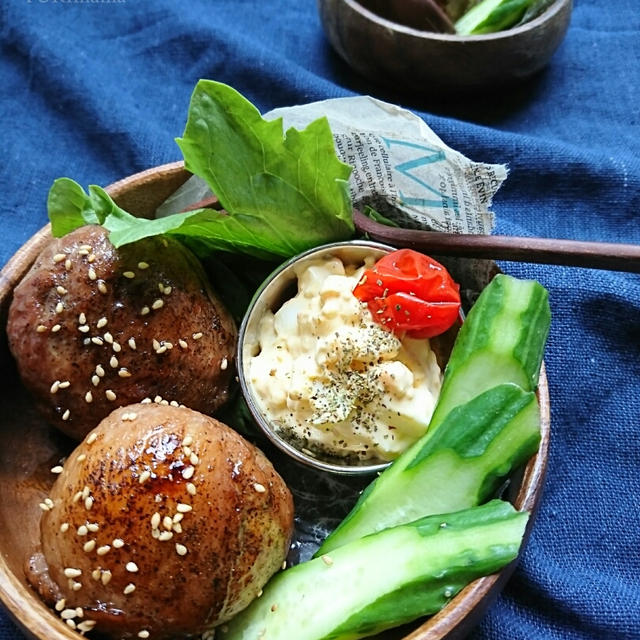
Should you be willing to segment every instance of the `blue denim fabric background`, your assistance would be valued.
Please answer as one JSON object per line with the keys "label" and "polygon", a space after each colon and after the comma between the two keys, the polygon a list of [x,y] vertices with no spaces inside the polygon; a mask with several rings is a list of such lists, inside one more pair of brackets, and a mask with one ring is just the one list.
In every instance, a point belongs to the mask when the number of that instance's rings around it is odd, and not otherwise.
{"label": "blue denim fabric background", "polygon": [[[640,3],[636,0],[576,0],[569,34],[544,72],[521,87],[461,101],[426,98],[378,87],[356,76],[331,50],[321,29],[314,0],[119,1],[3,0],[0,9],[0,146],[3,162],[0,178],[0,266],[46,221],[45,199],[53,179],[66,175],[83,184],[108,184],[133,172],[181,158],[173,139],[182,133],[191,92],[198,78],[211,78],[231,84],[263,111],[276,107],[353,94],[370,94],[416,111],[449,145],[476,161],[508,163],[511,175],[494,200],[498,233],[640,243]],[[516,574],[471,637],[477,640],[620,640],[640,637],[640,275],[571,268],[503,263],[501,268],[517,276],[536,278],[550,289],[553,323],[546,358],[552,405],[552,443],[545,494],[533,532]],[[0,640],[23,638],[0,608]]]}

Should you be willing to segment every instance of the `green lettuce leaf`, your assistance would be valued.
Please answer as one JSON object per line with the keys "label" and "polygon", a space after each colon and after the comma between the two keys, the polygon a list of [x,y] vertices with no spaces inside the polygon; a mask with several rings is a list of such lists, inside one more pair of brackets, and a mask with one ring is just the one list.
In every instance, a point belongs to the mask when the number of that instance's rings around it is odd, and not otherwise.
{"label": "green lettuce leaf", "polygon": [[56,180],[49,193],[48,206],[54,236],[62,235],[83,224],[102,223],[110,232],[110,239],[116,247],[150,236],[165,234],[178,236],[201,257],[217,250],[249,254],[260,258],[289,257],[314,246],[351,237],[354,231],[347,180],[352,169],[337,158],[327,118],[315,120],[302,131],[291,128],[283,135],[282,119],[267,122],[250,102],[228,85],[201,79],[194,90],[184,134],[177,142],[183,153],[186,168],[204,179],[218,197],[226,212],[202,209],[151,220],[137,218],[118,207],[100,187],[92,185],[86,194],[76,182],[66,178]]}

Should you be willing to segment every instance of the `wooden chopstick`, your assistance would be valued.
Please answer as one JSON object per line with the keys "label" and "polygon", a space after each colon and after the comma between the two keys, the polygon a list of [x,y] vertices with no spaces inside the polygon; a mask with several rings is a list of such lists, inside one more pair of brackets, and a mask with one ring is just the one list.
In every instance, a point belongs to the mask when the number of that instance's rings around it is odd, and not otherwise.
{"label": "wooden chopstick", "polygon": [[442,233],[387,226],[370,219],[357,209],[353,213],[354,224],[359,231],[366,234],[373,240],[390,244],[400,248],[409,248],[438,255],[455,256],[581,267],[630,272],[640,272],[640,245],[581,241],[530,237]]}

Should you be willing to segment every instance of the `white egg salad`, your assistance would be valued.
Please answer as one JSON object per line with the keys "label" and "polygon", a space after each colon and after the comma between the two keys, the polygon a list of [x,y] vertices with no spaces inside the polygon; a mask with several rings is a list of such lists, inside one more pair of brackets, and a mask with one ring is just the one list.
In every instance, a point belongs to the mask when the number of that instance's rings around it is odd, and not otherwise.
{"label": "white egg salad", "polygon": [[268,311],[260,321],[256,354],[248,362],[248,377],[260,409],[277,427],[281,436],[312,452],[363,460],[378,459],[387,461],[395,459],[426,431],[440,390],[442,375],[428,339],[412,339],[395,335],[374,321],[366,304],[359,301],[352,293],[364,270],[374,265],[373,256],[362,265],[345,265],[337,256],[309,261],[297,272],[298,292],[274,313]]}

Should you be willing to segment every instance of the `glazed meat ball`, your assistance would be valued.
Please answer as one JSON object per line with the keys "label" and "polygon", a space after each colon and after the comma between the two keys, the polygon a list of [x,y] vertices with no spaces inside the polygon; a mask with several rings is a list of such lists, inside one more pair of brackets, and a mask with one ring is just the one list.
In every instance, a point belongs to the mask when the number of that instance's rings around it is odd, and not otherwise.
{"label": "glazed meat ball", "polygon": [[293,525],[293,506],[291,493],[265,456],[238,434],[217,420],[186,408],[147,403],[120,408],[111,413],[70,455],[54,484],[41,521],[42,551],[49,571],[46,581],[40,572],[29,579],[64,619],[72,619],[78,630],[94,630],[115,638],[174,638],[203,633],[245,608],[282,564],[289,549]]}
{"label": "glazed meat ball", "polygon": [[153,237],[114,249],[103,226],[91,225],[79,228],[47,246],[15,290],[9,313],[7,329],[9,345],[24,384],[34,395],[37,405],[49,422],[79,441],[115,408],[157,396],[211,414],[228,398],[237,334],[233,320],[223,305],[212,293],[199,263],[191,253],[175,240]]}

